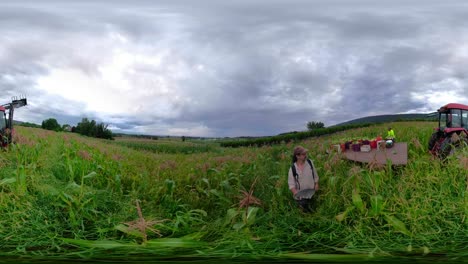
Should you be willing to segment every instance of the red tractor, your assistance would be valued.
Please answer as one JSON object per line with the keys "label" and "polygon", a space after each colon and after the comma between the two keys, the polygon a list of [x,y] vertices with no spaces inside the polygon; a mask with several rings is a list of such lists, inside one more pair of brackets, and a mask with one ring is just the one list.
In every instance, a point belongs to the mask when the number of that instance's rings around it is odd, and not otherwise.
{"label": "red tractor", "polygon": [[428,144],[429,150],[432,154],[443,159],[452,154],[456,146],[457,147],[466,146],[468,143],[468,105],[466,105],[455,103],[450,103],[437,110],[439,125],[435,130],[430,139]]}
{"label": "red tractor", "polygon": [[[18,99],[17,97],[13,97],[11,102],[6,104],[0,105],[0,114],[3,114],[3,117],[0,117],[0,143],[1,147],[6,147],[12,141],[13,127],[13,119],[14,109],[27,105],[27,101],[26,98],[22,98]],[[8,119],[7,116],[7,110],[8,112]]]}

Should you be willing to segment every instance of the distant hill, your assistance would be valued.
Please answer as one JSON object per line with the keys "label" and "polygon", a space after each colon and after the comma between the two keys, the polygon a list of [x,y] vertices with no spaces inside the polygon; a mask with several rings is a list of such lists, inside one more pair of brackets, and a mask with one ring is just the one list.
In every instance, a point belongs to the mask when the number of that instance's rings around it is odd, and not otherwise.
{"label": "distant hill", "polygon": [[[433,115],[429,117],[428,114],[420,113],[422,114],[399,114],[387,115],[369,116],[355,119],[334,125],[328,127],[334,127],[347,125],[370,124],[386,123],[390,122],[403,121],[437,121],[437,115]],[[294,134],[303,132],[305,131],[292,131],[279,134],[277,136]]]}
{"label": "distant hill", "polygon": [[[351,120],[334,125],[329,127],[333,127],[347,125],[365,124],[382,123],[392,122],[399,121],[437,121],[437,115],[428,117],[429,114],[422,113],[420,114],[401,114],[385,115],[369,116]],[[118,133],[112,133],[116,137],[121,137],[125,136],[129,137],[142,138],[152,139],[156,140],[160,138],[181,138],[180,136],[176,136],[148,135],[136,134]],[[41,127],[41,125],[25,122],[14,120],[14,125],[17,125],[33,127]],[[238,137],[233,137],[239,139],[250,139],[263,138],[263,136],[242,136]],[[305,131],[292,131],[278,134],[278,136],[285,135],[300,133]],[[187,136],[186,139],[213,139],[215,138],[195,137],[191,137]],[[227,139],[228,137],[224,137]]]}
{"label": "distant hill", "polygon": [[428,117],[428,114],[394,114],[392,115],[384,115],[372,116],[364,117],[348,121],[339,124],[333,125],[336,126],[365,123],[382,123],[400,121],[436,121],[438,116],[434,116]]}
{"label": "distant hill", "polygon": [[18,126],[16,125],[21,126],[30,127],[41,128],[42,126],[40,125],[28,122],[24,122],[16,120],[13,120],[13,126]]}

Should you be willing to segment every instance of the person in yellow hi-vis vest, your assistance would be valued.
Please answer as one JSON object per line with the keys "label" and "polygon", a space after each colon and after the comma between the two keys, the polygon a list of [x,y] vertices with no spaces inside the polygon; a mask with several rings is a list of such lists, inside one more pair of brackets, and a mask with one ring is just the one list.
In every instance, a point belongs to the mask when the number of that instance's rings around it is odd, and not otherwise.
{"label": "person in yellow hi-vis vest", "polygon": [[395,142],[395,138],[396,139],[394,130],[390,127],[389,127],[387,132],[387,136],[386,139],[389,140],[393,140],[391,141]]}

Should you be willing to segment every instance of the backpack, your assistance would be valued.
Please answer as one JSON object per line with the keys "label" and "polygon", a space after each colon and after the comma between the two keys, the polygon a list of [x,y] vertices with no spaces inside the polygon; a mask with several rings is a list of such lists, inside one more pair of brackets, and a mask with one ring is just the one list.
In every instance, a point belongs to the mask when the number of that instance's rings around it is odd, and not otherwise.
{"label": "backpack", "polygon": [[[293,163],[291,166],[292,172],[297,186],[296,186],[299,191],[300,189],[300,184],[298,180],[299,175],[298,174],[296,170],[296,168]],[[311,160],[309,159],[307,159],[307,161],[309,164],[312,170],[312,175],[315,183],[315,176],[314,167]]]}

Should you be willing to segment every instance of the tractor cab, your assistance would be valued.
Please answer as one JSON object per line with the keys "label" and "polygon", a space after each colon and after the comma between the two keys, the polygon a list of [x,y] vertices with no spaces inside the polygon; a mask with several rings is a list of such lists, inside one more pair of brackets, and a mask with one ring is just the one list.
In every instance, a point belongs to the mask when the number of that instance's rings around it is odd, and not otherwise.
{"label": "tractor cab", "polygon": [[429,150],[433,154],[443,158],[447,157],[454,149],[453,147],[464,146],[463,142],[468,142],[468,105],[466,105],[455,103],[451,103],[441,107],[437,111],[439,122],[438,127],[436,128],[429,141]]}
{"label": "tractor cab", "polygon": [[[0,113],[3,117],[0,117],[0,147],[6,147],[12,141],[13,127],[13,120],[14,110],[23,106],[27,105],[27,99],[24,97],[19,98],[17,97],[13,97],[11,102],[1,105],[0,106]],[[8,118],[7,115],[7,109],[8,111]]]}
{"label": "tractor cab", "polygon": [[6,109],[2,106],[0,106],[0,116],[1,114],[0,121],[0,146],[5,146],[7,143],[6,131],[7,125],[6,113]]}
{"label": "tractor cab", "polygon": [[1,114],[0,123],[0,133],[3,132],[3,131],[6,127],[6,117],[5,108],[2,106],[0,106],[0,116]]}
{"label": "tractor cab", "polygon": [[443,107],[438,110],[439,116],[439,126],[438,130],[449,133],[456,131],[468,130],[468,107],[460,104],[449,104]]}

